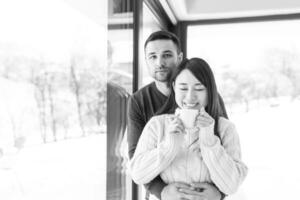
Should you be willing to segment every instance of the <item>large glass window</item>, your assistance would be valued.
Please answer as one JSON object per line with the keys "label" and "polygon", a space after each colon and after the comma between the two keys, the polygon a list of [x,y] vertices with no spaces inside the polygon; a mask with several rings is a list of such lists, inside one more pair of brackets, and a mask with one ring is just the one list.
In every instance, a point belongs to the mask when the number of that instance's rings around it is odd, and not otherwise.
{"label": "large glass window", "polygon": [[[157,19],[150,10],[148,6],[144,3],[143,4],[143,40],[142,38],[143,45],[142,45],[144,48],[144,43],[151,33],[162,29],[162,27]],[[140,87],[142,87],[147,84],[153,81],[153,80],[149,75],[149,74],[145,61],[144,53],[144,49],[145,48],[141,49],[141,54],[143,58],[142,60],[143,62],[140,68],[141,74],[142,75],[140,83],[141,83]]]}
{"label": "large glass window", "polygon": [[75,1],[49,0],[45,1],[33,0],[5,0],[0,2],[0,118],[0,199],[28,199],[32,200],[43,199],[55,199],[92,200],[105,199],[106,152],[106,64],[107,8],[106,1],[101,2],[101,6],[97,7],[90,1]]}
{"label": "large glass window", "polygon": [[187,47],[187,57],[201,57],[208,61],[214,72],[216,77],[219,91],[225,102],[229,117],[236,125],[241,141],[243,159],[249,168],[249,174],[239,191],[227,199],[262,199],[292,199],[298,196],[298,188],[300,184],[299,162],[298,155],[300,148],[298,144],[300,129],[298,125],[298,114],[300,110],[300,27],[300,20],[284,20],[280,21],[272,21],[226,24],[188,26]]}

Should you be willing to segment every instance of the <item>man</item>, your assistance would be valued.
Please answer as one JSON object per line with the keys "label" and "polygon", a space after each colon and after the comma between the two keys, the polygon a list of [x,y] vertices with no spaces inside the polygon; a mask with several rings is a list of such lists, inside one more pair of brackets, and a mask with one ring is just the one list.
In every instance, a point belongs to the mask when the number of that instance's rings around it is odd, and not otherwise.
{"label": "man", "polygon": [[[129,151],[129,157],[132,158],[140,136],[144,127],[150,118],[163,106],[171,92],[168,83],[170,77],[173,69],[182,61],[183,57],[178,39],[174,34],[164,31],[159,31],[151,34],[146,41],[144,47],[146,62],[150,76],[155,80],[136,92],[130,97],[128,105],[128,127],[127,136]],[[183,183],[173,183],[168,185],[162,181],[159,175],[155,179],[145,186],[148,191],[159,199],[166,200],[177,200],[181,199],[194,200],[192,199],[220,200],[222,196],[218,189],[213,185],[206,183],[197,183],[196,186],[204,188],[203,192],[196,191],[188,185]]]}

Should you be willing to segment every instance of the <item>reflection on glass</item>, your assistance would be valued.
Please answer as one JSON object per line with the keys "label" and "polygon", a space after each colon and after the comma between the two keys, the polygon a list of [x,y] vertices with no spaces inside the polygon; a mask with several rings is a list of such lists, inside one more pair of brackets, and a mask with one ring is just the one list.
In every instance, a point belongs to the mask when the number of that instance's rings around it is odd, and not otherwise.
{"label": "reflection on glass", "polygon": [[0,193],[1,199],[79,199],[105,199],[105,181],[101,177],[105,177],[106,145],[106,76],[106,47],[106,26],[100,26],[78,11],[63,1],[55,0],[44,1],[32,0],[25,1],[14,0],[0,2],[0,94]]}
{"label": "reflection on glass", "polygon": [[127,157],[127,149],[124,143],[126,140],[125,134],[127,125],[126,123],[127,113],[127,102],[129,95],[124,88],[110,81],[107,86],[108,111],[107,120],[107,142],[108,146],[107,151],[107,199],[116,199],[120,200],[124,199],[128,199],[126,194],[130,186],[128,177],[126,178],[126,165],[128,160]]}
{"label": "reflection on glass", "polygon": [[212,25],[192,26],[188,28],[188,57],[201,57],[207,60],[215,72],[220,93],[224,99],[230,119],[234,121],[238,129],[242,144],[243,159],[249,167],[249,175],[237,194],[227,199],[291,199],[297,196],[297,189],[300,183],[300,175],[299,171],[300,163],[296,158],[300,149],[297,143],[300,139],[297,114],[300,109],[300,27],[300,20],[284,20],[278,21]]}
{"label": "reflection on glass", "polygon": [[133,12],[133,0],[113,0],[111,4],[113,8],[113,10],[112,8],[114,14],[118,14],[131,13]]}
{"label": "reflection on glass", "polygon": [[108,80],[121,86],[125,88],[127,92],[132,93],[132,79],[133,79],[132,75],[133,71],[132,67],[133,63],[133,29],[131,28],[125,29],[109,29],[108,32]]}
{"label": "reflection on glass", "polygon": [[127,164],[128,160],[126,131],[127,125],[126,121],[127,115],[127,102],[129,95],[132,91],[133,73],[133,15],[132,11],[133,7],[133,0],[116,0],[108,2],[109,8],[107,52],[108,59],[108,73],[107,96],[107,162],[106,199],[111,200],[131,200],[131,179],[128,173]]}

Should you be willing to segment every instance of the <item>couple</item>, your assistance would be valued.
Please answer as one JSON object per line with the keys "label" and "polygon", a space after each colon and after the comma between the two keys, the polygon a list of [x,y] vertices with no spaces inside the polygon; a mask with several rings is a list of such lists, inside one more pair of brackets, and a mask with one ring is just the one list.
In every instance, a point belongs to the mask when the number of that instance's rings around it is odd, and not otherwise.
{"label": "couple", "polygon": [[[187,59],[183,60],[178,38],[171,33],[164,31],[159,31],[151,34],[145,43],[144,50],[149,73],[155,81],[136,92],[130,97],[128,107],[128,140],[131,174],[134,181],[139,184],[144,184],[150,193],[163,200],[185,199],[189,200],[196,199],[216,200],[223,199],[225,195],[234,193],[247,174],[247,168],[241,160],[239,139],[234,126],[226,117],[226,112],[221,99],[218,94],[213,74],[208,64],[200,58]],[[180,118],[180,111],[188,108],[200,111],[194,123],[195,127],[191,129],[185,129]],[[189,143],[185,140],[186,136],[193,136],[195,142]],[[174,114],[177,109],[179,116]]]}

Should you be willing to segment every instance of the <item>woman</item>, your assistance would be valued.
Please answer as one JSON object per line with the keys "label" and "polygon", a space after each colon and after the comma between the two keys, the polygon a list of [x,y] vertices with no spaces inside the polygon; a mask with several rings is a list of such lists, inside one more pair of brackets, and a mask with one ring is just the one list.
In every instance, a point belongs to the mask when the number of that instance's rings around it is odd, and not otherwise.
{"label": "woman", "polygon": [[[208,182],[213,183],[218,187],[220,191],[227,195],[236,192],[239,186],[247,175],[247,167],[241,160],[241,152],[239,138],[233,123],[223,117],[222,109],[219,102],[218,93],[213,73],[208,64],[203,60],[199,58],[185,59],[172,74],[172,93],[170,101],[161,113],[170,113],[155,116],[148,122],[143,131],[139,141],[134,155],[130,162],[131,175],[134,181],[138,184],[146,184],[158,175],[167,183],[178,182],[183,182],[191,184],[197,182]],[[184,127],[182,121],[175,113],[176,108],[180,112],[181,109],[197,109],[199,113],[196,119],[194,128],[188,129]],[[175,97],[175,102],[171,99]]]}

